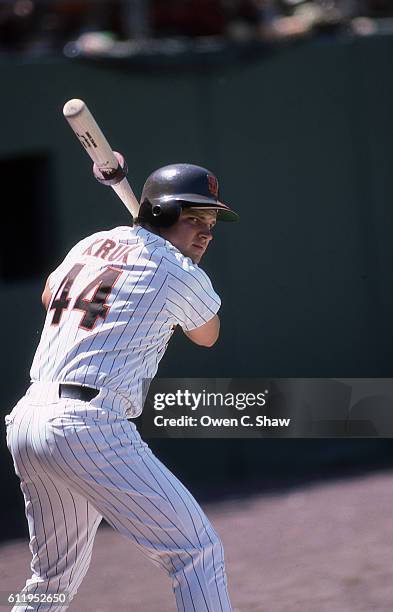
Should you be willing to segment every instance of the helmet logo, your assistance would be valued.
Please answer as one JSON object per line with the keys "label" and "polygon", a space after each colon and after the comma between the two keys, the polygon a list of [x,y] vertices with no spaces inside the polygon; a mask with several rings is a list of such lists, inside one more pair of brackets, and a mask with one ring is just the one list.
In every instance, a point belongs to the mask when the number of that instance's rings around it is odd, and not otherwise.
{"label": "helmet logo", "polygon": [[218,198],[218,181],[216,177],[212,175],[208,175],[208,187],[211,194],[216,198]]}

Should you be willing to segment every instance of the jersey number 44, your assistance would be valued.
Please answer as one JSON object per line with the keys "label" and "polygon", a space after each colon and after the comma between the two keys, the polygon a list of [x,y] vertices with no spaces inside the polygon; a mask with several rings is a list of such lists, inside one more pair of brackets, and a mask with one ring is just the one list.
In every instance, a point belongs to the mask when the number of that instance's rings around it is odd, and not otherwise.
{"label": "jersey number 44", "polygon": [[[79,327],[88,331],[93,329],[99,319],[105,320],[108,314],[110,307],[106,303],[113,287],[122,273],[119,269],[108,267],[85,287],[79,294],[74,301],[70,296],[70,290],[76,278],[84,267],[84,264],[75,264],[63,279],[49,307],[49,311],[54,311],[52,316],[51,325],[59,325],[64,311],[71,309],[81,311],[84,313],[79,324]],[[94,288],[94,293],[90,295]],[[73,302],[72,308],[70,303]]]}

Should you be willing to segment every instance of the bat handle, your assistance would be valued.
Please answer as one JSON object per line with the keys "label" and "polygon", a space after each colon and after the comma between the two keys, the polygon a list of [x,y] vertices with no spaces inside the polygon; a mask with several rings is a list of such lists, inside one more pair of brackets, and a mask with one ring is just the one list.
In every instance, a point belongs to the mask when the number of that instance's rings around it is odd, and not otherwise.
{"label": "bat handle", "polygon": [[139,204],[133,191],[127,179],[125,178],[118,183],[112,186],[112,188],[120,199],[121,199],[130,212],[133,219],[137,218],[138,214]]}

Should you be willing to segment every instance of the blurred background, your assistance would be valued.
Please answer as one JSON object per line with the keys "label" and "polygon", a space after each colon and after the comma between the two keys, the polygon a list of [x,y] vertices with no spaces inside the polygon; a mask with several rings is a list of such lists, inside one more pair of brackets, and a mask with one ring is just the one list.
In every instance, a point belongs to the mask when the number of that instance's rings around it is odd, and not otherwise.
{"label": "blurred background", "polygon": [[[126,210],[113,193],[93,180],[89,160],[62,116],[62,105],[73,96],[85,99],[114,148],[127,156],[130,181],[139,197],[146,175],[159,166],[184,160],[211,168],[220,179],[221,198],[241,214],[238,226],[219,226],[203,265],[222,299],[222,336],[213,349],[195,348],[179,332],[171,343],[158,373],[163,377],[314,377],[389,378],[392,374],[393,155],[392,116],[393,3],[389,0],[36,0],[0,1],[0,164],[2,183],[0,262],[0,297],[2,305],[1,414],[6,415],[29,385],[29,369],[45,316],[39,300],[47,276],[76,241],[93,231],[130,222]],[[313,482],[330,486],[339,478],[386,473],[388,480],[377,480],[385,492],[393,462],[393,441],[358,437],[326,439],[151,440],[153,451],[204,501],[219,503],[218,516],[235,499],[250,500],[259,495],[288,495]],[[0,539],[6,542],[27,535],[22,498],[6,446],[2,417],[0,475],[4,497],[0,510]],[[372,478],[353,498],[357,507],[380,491]],[[295,502],[289,512],[303,514],[309,501]],[[330,610],[361,610],[354,603],[340,608],[330,603]],[[241,506],[236,520],[246,520],[248,505]],[[257,603],[241,609],[261,611],[266,609]],[[269,612],[297,608],[269,606]],[[376,603],[366,609],[385,610]]]}
{"label": "blurred background", "polygon": [[308,37],[350,34],[365,35],[392,29],[393,7],[391,0],[15,0],[11,1],[1,0],[0,5],[0,26],[1,50],[5,53],[17,52],[38,55],[65,50],[66,54],[107,52],[118,53],[133,53],[141,46],[145,48],[155,42],[170,38],[179,40],[187,38],[218,37],[221,43],[253,41],[269,44]]}

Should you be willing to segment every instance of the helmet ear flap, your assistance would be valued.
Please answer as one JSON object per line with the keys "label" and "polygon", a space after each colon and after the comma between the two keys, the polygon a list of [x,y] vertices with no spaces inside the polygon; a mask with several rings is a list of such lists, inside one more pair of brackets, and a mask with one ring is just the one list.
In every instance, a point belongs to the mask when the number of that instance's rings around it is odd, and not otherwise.
{"label": "helmet ear flap", "polygon": [[181,203],[175,200],[160,202],[153,204],[147,199],[142,202],[139,214],[139,219],[148,223],[153,227],[169,227],[177,222],[181,213]]}

